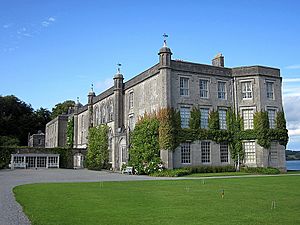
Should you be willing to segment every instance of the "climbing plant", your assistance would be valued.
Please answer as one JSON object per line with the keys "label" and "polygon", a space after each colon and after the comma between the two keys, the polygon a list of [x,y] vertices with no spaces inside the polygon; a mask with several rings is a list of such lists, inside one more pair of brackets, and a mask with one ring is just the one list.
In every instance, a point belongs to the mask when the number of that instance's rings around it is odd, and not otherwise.
{"label": "climbing plant", "polygon": [[214,130],[219,130],[219,116],[218,111],[216,111],[212,110],[209,114],[208,127],[209,129]]}
{"label": "climbing plant", "polygon": [[190,119],[189,123],[189,127],[192,129],[200,129],[200,123],[201,113],[198,107],[193,107],[191,111]]}
{"label": "climbing plant", "polygon": [[[148,174],[154,172],[155,168],[157,168],[160,162],[160,158],[159,156],[160,152],[159,141],[159,121],[155,114],[146,114],[140,118],[131,134],[131,142],[130,140],[131,145],[129,151],[129,164],[133,166],[137,170],[139,174]],[[165,131],[168,133],[170,131]]]}
{"label": "climbing plant", "polygon": [[74,131],[74,117],[73,117],[69,118],[69,119],[67,123],[67,147],[71,148],[73,147]]}
{"label": "climbing plant", "polygon": [[270,148],[271,144],[271,139],[269,135],[269,124],[268,113],[264,111],[260,111],[262,112],[256,112],[254,115],[253,119],[253,123],[257,141],[257,143],[261,146],[265,148]]}
{"label": "climbing plant", "polygon": [[108,130],[109,130],[107,125],[101,125],[99,126],[90,128],[89,130],[88,143],[88,149],[86,157],[86,164],[88,169],[96,170],[100,170],[104,168],[108,168],[109,155],[108,148]]}

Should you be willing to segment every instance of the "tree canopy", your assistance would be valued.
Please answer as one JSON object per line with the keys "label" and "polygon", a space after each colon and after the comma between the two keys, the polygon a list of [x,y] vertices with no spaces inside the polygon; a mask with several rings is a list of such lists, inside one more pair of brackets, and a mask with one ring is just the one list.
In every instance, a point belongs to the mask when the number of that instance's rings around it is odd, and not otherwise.
{"label": "tree canopy", "polygon": [[53,119],[59,115],[63,114],[67,114],[70,107],[74,107],[75,105],[75,101],[71,100],[67,100],[61,103],[56,104],[55,107],[52,108],[52,113],[51,118]]}
{"label": "tree canopy", "polygon": [[49,110],[42,108],[34,111],[30,104],[28,104],[13,95],[7,96],[0,96],[0,145],[15,145],[19,144],[23,145],[27,145],[28,137],[29,132],[32,134],[37,132],[38,130],[45,131],[45,126],[51,119],[51,113]]}

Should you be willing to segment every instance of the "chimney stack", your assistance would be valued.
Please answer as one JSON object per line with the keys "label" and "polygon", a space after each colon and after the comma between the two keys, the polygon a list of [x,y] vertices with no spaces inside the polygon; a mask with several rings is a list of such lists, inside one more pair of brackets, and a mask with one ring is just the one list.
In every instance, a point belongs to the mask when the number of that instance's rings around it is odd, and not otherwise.
{"label": "chimney stack", "polygon": [[220,67],[224,67],[224,56],[220,53],[218,53],[212,61],[212,65],[215,66]]}

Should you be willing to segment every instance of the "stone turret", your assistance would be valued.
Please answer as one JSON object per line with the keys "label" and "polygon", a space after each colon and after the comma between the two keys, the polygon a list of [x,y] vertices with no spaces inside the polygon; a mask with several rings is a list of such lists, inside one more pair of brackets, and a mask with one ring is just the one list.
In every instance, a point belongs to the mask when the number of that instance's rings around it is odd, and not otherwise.
{"label": "stone turret", "polygon": [[89,128],[93,127],[93,100],[95,96],[95,94],[93,90],[93,83],[90,91],[88,95],[88,113],[89,111],[88,118],[88,126]]}
{"label": "stone turret", "polygon": [[158,56],[159,54],[159,59],[160,69],[163,68],[170,68],[171,64],[171,57],[172,53],[170,48],[167,47],[166,41],[164,41],[164,45],[163,46],[159,51]]}
{"label": "stone turret", "polygon": [[77,148],[78,140],[77,141],[78,137],[78,111],[81,106],[82,108],[82,106],[79,101],[79,97],[77,97],[77,101],[74,107],[74,132],[73,147],[76,148]]}
{"label": "stone turret", "polygon": [[117,72],[113,79],[114,79],[114,94],[115,98],[114,103],[114,112],[115,130],[116,132],[120,132],[124,126],[124,122],[123,107],[124,107],[123,102],[124,85],[123,80],[124,80],[123,76],[120,72],[120,68],[118,68]]}

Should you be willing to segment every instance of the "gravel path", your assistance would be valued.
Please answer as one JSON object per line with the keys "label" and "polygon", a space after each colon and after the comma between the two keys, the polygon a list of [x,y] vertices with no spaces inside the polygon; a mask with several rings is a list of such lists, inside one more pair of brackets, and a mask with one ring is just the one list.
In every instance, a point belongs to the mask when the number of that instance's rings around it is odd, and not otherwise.
{"label": "gravel path", "polygon": [[[0,225],[30,225],[30,222],[24,213],[21,206],[16,202],[12,191],[13,187],[24,184],[50,182],[85,182],[108,181],[155,180],[182,179],[217,179],[232,178],[251,177],[266,176],[264,175],[232,176],[206,177],[191,177],[169,178],[164,177],[160,178],[144,176],[126,175],[104,171],[77,170],[57,169],[42,169],[36,170],[26,169],[28,170],[20,169],[14,170],[0,170]],[[273,176],[299,176],[300,174],[290,174],[288,175],[270,175]]]}

